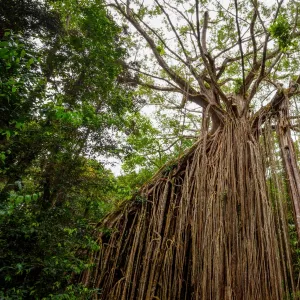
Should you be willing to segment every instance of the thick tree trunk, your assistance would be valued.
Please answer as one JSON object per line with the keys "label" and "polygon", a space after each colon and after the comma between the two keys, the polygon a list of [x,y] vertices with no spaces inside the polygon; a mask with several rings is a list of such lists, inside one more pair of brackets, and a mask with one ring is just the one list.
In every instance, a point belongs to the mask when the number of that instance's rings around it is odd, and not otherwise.
{"label": "thick tree trunk", "polygon": [[266,182],[263,154],[257,140],[253,137],[251,125],[247,120],[231,120],[224,123],[224,127],[218,129],[212,136],[204,132],[198,143],[183,157],[159,172],[153,179],[132,201],[125,203],[124,207],[108,216],[101,225],[104,229],[99,237],[100,251],[91,255],[91,261],[96,263],[95,269],[84,273],[82,277],[82,283],[101,290],[95,299],[214,299],[283,299],[290,291],[294,291],[293,274],[283,258],[290,258],[289,247],[286,240],[279,240],[275,224],[275,214]]}
{"label": "thick tree trunk", "polygon": [[289,194],[293,204],[294,214],[294,218],[298,237],[298,241],[300,241],[300,175],[299,168],[297,162],[296,155],[294,147],[290,129],[289,130],[289,125],[285,118],[281,118],[277,129],[280,148],[281,149],[282,159],[283,165],[286,173],[288,189],[289,189]]}

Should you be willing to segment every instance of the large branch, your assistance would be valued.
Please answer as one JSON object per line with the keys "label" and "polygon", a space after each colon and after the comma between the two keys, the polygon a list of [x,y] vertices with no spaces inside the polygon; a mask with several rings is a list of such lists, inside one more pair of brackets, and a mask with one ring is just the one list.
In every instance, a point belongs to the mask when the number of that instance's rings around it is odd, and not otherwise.
{"label": "large branch", "polygon": [[278,114],[279,109],[286,97],[290,98],[298,93],[300,82],[300,75],[299,75],[295,84],[291,85],[288,89],[279,88],[274,96],[271,101],[256,112],[252,118],[252,127],[255,131],[259,130],[262,124],[270,117],[274,115]]}
{"label": "large branch", "polygon": [[[250,29],[250,33],[252,42],[253,50],[253,65],[257,63],[257,43],[255,37],[254,29],[256,21],[258,15],[257,13],[257,9],[254,9],[254,12],[251,20]],[[254,8],[257,6],[257,0],[253,0],[255,1],[252,1]]]}
{"label": "large branch", "polygon": [[[136,74],[141,74],[154,79],[161,81],[163,81],[175,88],[179,89],[180,88],[169,80],[165,78],[157,76],[157,75],[152,74],[140,69],[135,67],[131,65],[126,64],[125,62],[120,60],[119,63],[123,66],[124,70],[132,70],[136,72],[138,73]],[[182,92],[183,94],[184,92],[184,90],[180,89]]]}
{"label": "large branch", "polygon": [[130,84],[143,86],[154,90],[161,91],[172,92],[183,93],[183,91],[177,87],[167,86],[163,86],[147,83],[142,81],[140,78],[136,77],[130,77],[126,76],[128,77],[119,77],[118,80],[119,82],[124,83]]}
{"label": "large branch", "polygon": [[[227,107],[229,107],[230,103],[223,91],[221,89],[217,82],[216,74],[216,70],[215,66],[214,61],[210,54],[208,53],[206,45],[206,33],[208,25],[208,12],[205,12],[204,17],[204,23],[202,33],[202,42],[201,44],[200,33],[199,8],[199,0],[195,0],[196,7],[197,39],[198,45],[202,59],[210,77],[212,85],[212,87],[215,97],[216,100],[219,95]],[[218,102],[217,100],[216,103]]]}
{"label": "large branch", "polygon": [[292,137],[290,125],[289,120],[289,100],[287,96],[280,107],[277,130],[278,134],[278,139],[283,161],[283,165],[287,176],[287,182],[289,190],[289,194],[293,204],[294,215],[294,219],[297,233],[298,237],[298,241],[300,241],[300,173],[296,156],[296,153]]}
{"label": "large branch", "polygon": [[233,1],[235,2],[236,18],[236,23],[238,35],[238,41],[241,57],[242,71],[242,75],[243,85],[242,83],[243,88],[242,90],[243,98],[245,95],[245,71],[244,56],[242,44],[242,41],[240,27],[238,19],[238,5],[237,0]]}

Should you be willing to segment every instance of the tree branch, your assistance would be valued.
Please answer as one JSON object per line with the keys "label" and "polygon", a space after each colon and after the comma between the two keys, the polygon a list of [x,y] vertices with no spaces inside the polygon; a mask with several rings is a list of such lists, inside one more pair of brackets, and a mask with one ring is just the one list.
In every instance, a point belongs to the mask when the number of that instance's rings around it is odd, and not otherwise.
{"label": "tree branch", "polygon": [[[254,28],[257,17],[257,9],[254,9],[254,12],[251,20],[250,29],[250,33],[252,42],[253,50],[253,65],[257,63],[257,45],[254,32]],[[254,8],[257,6],[257,0],[253,0],[255,1],[252,1]]]}
{"label": "tree branch", "polygon": [[179,88],[179,87],[175,85],[170,81],[165,78],[160,77],[156,75],[151,74],[147,72],[131,66],[126,64],[127,63],[121,62],[120,62],[124,68],[125,69],[129,69],[135,71],[140,74],[142,74],[149,77],[166,82],[167,83],[173,87],[178,89],[182,91],[182,93],[185,91]]}
{"label": "tree branch", "polygon": [[[241,56],[235,56],[237,57],[226,58],[223,62],[221,66],[222,67],[218,67],[217,70],[219,70],[217,74],[217,79],[219,79],[221,77],[225,70],[227,65],[230,63],[237,61],[239,61],[241,58]],[[244,53],[244,58],[245,58],[254,54],[254,52],[252,51],[250,52],[249,52],[245,54]],[[257,49],[261,49],[263,47],[261,46]]]}
{"label": "tree branch", "polygon": [[255,131],[258,130],[261,125],[265,122],[267,118],[275,114],[277,114],[281,104],[286,98],[286,97],[290,98],[298,93],[300,82],[300,75],[299,75],[295,83],[291,85],[288,89],[279,88],[274,96],[270,102],[266,105],[257,111],[252,118],[252,127]]}
{"label": "tree branch", "polygon": [[164,86],[160,86],[152,84],[146,83],[139,79],[138,77],[134,78],[123,77],[119,79],[119,82],[131,84],[136,84],[142,86],[147,87],[154,90],[160,91],[173,92],[182,93],[182,92],[179,88],[173,87]]}
{"label": "tree branch", "polygon": [[240,28],[238,20],[238,7],[237,0],[235,0],[236,19],[236,23],[238,34],[238,42],[241,55],[242,71],[243,89],[242,88],[243,94],[242,92],[244,98],[245,95],[245,72],[244,59],[244,55],[242,46],[242,42]]}

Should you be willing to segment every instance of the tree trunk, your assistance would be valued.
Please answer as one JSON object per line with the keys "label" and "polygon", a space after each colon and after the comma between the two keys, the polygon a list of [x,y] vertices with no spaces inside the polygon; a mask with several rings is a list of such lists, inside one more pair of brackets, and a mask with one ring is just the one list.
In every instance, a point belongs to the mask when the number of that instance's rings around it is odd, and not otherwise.
{"label": "tree trunk", "polygon": [[286,173],[287,183],[289,191],[289,194],[293,204],[294,216],[295,223],[298,237],[298,241],[300,241],[300,175],[299,168],[297,163],[296,156],[290,129],[289,130],[289,125],[286,118],[281,117],[277,130],[278,132],[279,142],[282,158],[284,169]]}
{"label": "tree trunk", "polygon": [[109,215],[101,224],[102,229],[99,239],[101,250],[91,254],[91,261],[96,263],[95,269],[82,273],[82,282],[90,287],[99,288],[100,292],[95,299],[225,299],[284,299],[291,292],[295,292],[293,273],[288,262],[290,257],[288,241],[279,239],[279,233],[275,225],[275,213],[266,182],[264,155],[258,142],[253,135],[249,120],[229,119],[212,136],[205,131],[199,140],[185,156],[161,170],[130,202],[124,203],[123,207]]}

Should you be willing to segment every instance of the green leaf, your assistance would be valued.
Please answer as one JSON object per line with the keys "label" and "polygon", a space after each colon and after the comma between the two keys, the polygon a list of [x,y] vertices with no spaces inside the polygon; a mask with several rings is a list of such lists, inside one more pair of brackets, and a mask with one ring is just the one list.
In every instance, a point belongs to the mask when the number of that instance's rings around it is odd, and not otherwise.
{"label": "green leaf", "polygon": [[1,160],[4,164],[6,157],[5,152],[0,152],[0,162]]}
{"label": "green leaf", "polygon": [[25,202],[28,203],[31,201],[31,195],[25,195]]}
{"label": "green leaf", "polygon": [[23,48],[20,54],[21,59],[22,58],[26,55],[26,52]]}
{"label": "green leaf", "polygon": [[23,202],[24,198],[23,196],[18,196],[15,200],[16,205],[21,204]]}
{"label": "green leaf", "polygon": [[284,52],[292,45],[292,41],[291,32],[292,28],[290,24],[289,25],[288,20],[286,16],[282,15],[278,16],[274,23],[270,26],[269,31],[272,37],[278,42],[279,46],[280,49]]}
{"label": "green leaf", "polygon": [[26,66],[27,68],[31,68],[30,67],[34,62],[35,61],[34,58],[30,58],[27,63]]}
{"label": "green leaf", "polygon": [[165,51],[162,45],[158,45],[156,48],[156,49],[160,55],[164,55],[165,53]]}
{"label": "green leaf", "polygon": [[5,281],[11,281],[12,277],[8,274],[6,275],[5,276]]}

